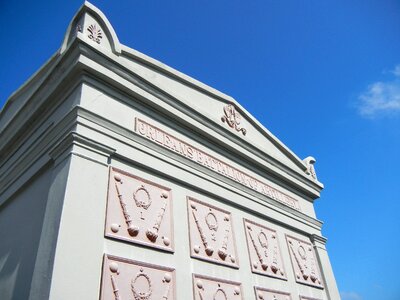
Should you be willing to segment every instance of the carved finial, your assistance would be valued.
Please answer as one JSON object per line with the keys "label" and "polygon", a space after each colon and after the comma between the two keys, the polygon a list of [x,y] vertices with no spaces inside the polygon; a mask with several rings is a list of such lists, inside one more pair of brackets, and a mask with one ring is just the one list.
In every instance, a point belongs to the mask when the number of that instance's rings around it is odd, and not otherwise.
{"label": "carved finial", "polygon": [[317,178],[315,170],[314,165],[316,161],[313,157],[310,156],[306,158],[302,161],[306,164],[307,169],[306,170],[306,174],[310,175],[314,180],[317,180]]}

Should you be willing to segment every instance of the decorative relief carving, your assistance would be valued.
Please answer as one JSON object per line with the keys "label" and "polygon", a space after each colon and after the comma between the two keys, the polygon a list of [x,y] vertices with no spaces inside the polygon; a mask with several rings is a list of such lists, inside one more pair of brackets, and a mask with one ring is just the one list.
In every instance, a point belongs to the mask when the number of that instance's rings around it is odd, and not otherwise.
{"label": "decorative relief carving", "polygon": [[107,300],[111,299],[116,300],[123,300],[127,299],[142,300],[160,299],[165,300],[175,300],[175,273],[174,269],[144,263],[105,254],[104,258],[102,282],[101,295],[100,300]]}
{"label": "decorative relief carving", "polygon": [[224,108],[224,114],[221,118],[221,121],[228,124],[228,126],[243,134],[244,135],[246,135],[247,131],[244,127],[240,127],[241,119],[242,118],[239,113],[238,111],[237,113],[235,106],[231,104],[227,104]]}
{"label": "decorative relief carving", "polygon": [[88,38],[91,39],[97,43],[100,44],[102,37],[102,32],[100,28],[96,24],[92,24],[88,26],[87,31],[89,32],[88,34]]}
{"label": "decorative relief carving", "polygon": [[290,293],[283,292],[269,289],[266,289],[258,287],[254,287],[257,300],[290,300],[292,299]]}
{"label": "decorative relief carving", "polygon": [[190,238],[191,256],[201,259],[219,263],[233,267],[238,268],[238,262],[237,264],[235,242],[233,238],[232,226],[229,212],[189,197],[188,198],[188,213]]}
{"label": "decorative relief carving", "polygon": [[261,181],[223,161],[218,159],[211,155],[199,149],[188,143],[183,141],[148,123],[136,117],[135,133],[165,148],[215,172],[263,195],[279,202],[296,210],[301,211],[300,205],[298,200]]}
{"label": "decorative relief carving", "polygon": [[314,165],[316,161],[314,157],[309,156],[303,160],[306,165],[307,169],[306,170],[306,174],[310,175],[314,180],[317,180],[317,178]]}
{"label": "decorative relief carving", "polygon": [[194,300],[239,300],[243,299],[242,296],[241,284],[236,282],[199,275],[193,274]]}
{"label": "decorative relief carving", "polygon": [[250,261],[252,272],[277,278],[286,279],[286,273],[283,266],[282,258],[276,231],[257,223],[244,219],[244,224]]}
{"label": "decorative relief carving", "polygon": [[301,296],[300,294],[300,300],[322,300],[322,299],[305,296]]}
{"label": "decorative relief carving", "polygon": [[162,249],[173,252],[172,205],[172,199],[170,189],[140,178],[120,170],[111,167],[110,172],[106,219],[105,235],[111,237]]}
{"label": "decorative relief carving", "polygon": [[290,255],[293,268],[297,282],[306,284],[311,285],[317,287],[323,288],[322,281],[318,267],[316,263],[315,255],[311,243],[304,241],[298,239],[287,235],[286,237]]}

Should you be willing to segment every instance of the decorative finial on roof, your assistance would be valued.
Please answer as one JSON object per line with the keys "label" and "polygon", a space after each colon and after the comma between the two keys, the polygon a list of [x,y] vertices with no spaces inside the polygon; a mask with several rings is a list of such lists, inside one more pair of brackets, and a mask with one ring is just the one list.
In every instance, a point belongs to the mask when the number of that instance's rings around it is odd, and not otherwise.
{"label": "decorative finial on roof", "polygon": [[315,170],[314,165],[316,161],[316,159],[314,157],[310,156],[306,158],[302,161],[306,164],[307,169],[306,170],[306,174],[310,175],[314,180],[317,180],[317,178]]}

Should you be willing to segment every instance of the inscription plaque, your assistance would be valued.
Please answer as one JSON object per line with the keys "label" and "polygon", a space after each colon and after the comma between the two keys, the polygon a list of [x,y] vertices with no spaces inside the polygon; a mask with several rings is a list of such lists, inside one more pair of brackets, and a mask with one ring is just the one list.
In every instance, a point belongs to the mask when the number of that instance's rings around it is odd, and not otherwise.
{"label": "inscription plaque", "polygon": [[222,161],[184,141],[183,141],[148,123],[136,117],[135,132],[141,136],[155,143],[205,167],[219,174],[237,182],[244,186],[275,200],[280,202],[296,210],[301,211],[300,205],[298,200],[261,181],[223,161]]}
{"label": "inscription plaque", "polygon": [[231,221],[231,214],[227,211],[194,199],[195,198],[188,197],[188,213],[190,242],[191,256],[197,258],[222,264],[236,268],[239,268],[238,264],[232,224]]}
{"label": "inscription plaque", "polygon": [[287,243],[294,272],[295,276],[297,282],[321,288],[323,288],[322,282],[315,255],[313,248],[311,243],[286,235]]}
{"label": "inscription plaque", "polygon": [[252,272],[273,277],[284,279],[286,280],[286,273],[284,269],[282,259],[278,238],[276,231],[269,228],[246,219],[243,218],[246,235],[251,268]]}
{"label": "inscription plaque", "polygon": [[255,292],[257,300],[290,300],[292,299],[290,295],[290,293],[283,292],[270,289],[267,289],[259,287],[254,287]]}
{"label": "inscription plaque", "polygon": [[242,294],[241,284],[236,282],[199,275],[193,274],[193,285],[194,299],[197,300],[239,300],[243,299]]}
{"label": "inscription plaque", "polygon": [[109,184],[106,219],[105,232],[106,236],[161,249],[173,252],[174,242],[173,235],[172,212],[172,197],[170,189],[115,168],[110,168]]}
{"label": "inscription plaque", "polygon": [[175,269],[144,263],[105,254],[104,258],[101,291],[101,300],[121,300],[125,299],[144,300],[157,299],[168,300],[172,300],[176,298],[175,293]]}

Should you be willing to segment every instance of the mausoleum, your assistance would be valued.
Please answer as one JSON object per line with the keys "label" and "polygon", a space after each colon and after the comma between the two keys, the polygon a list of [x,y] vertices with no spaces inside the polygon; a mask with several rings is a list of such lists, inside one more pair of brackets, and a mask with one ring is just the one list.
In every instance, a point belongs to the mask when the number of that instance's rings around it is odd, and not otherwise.
{"label": "mausoleum", "polygon": [[61,47],[48,62],[9,98],[0,114],[0,296],[2,300],[18,299],[43,300],[85,299],[124,300],[274,300],[312,300],[340,299],[326,247],[326,239],[321,233],[322,222],[316,218],[314,204],[324,186],[317,179],[312,156],[301,160],[234,99],[170,67],[120,43],[110,23],[101,11],[86,1],[70,23]]}

